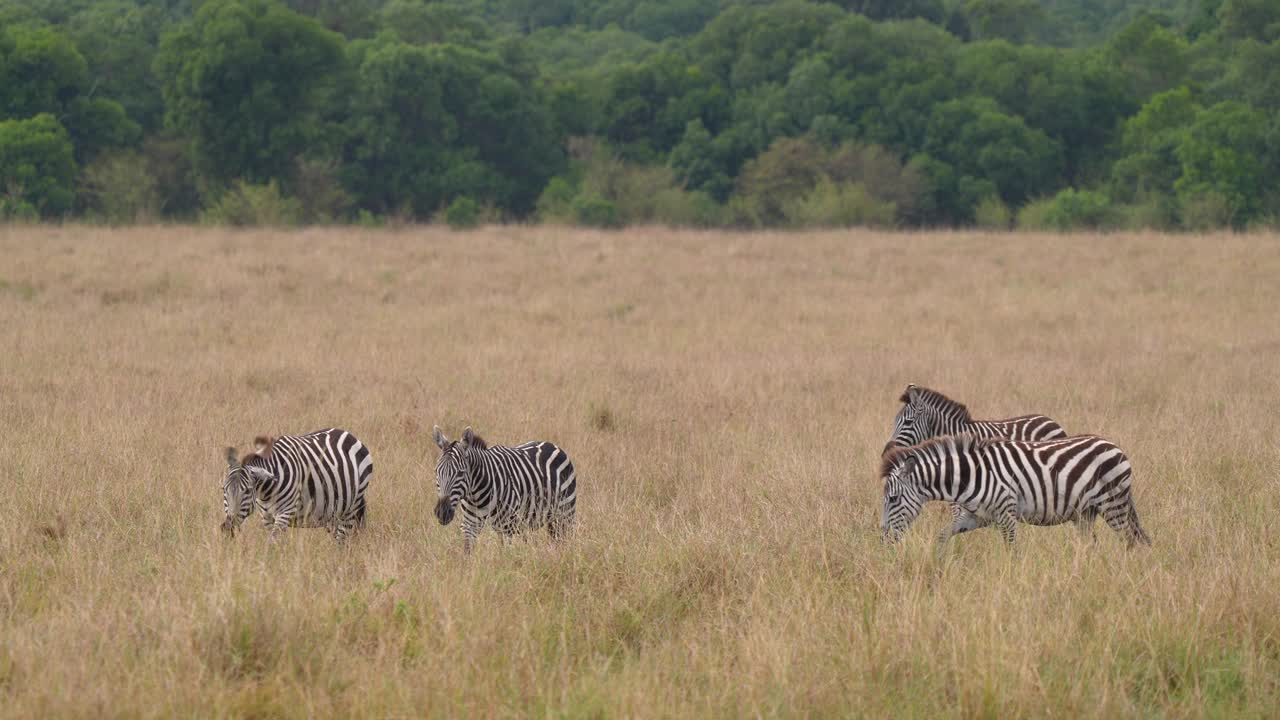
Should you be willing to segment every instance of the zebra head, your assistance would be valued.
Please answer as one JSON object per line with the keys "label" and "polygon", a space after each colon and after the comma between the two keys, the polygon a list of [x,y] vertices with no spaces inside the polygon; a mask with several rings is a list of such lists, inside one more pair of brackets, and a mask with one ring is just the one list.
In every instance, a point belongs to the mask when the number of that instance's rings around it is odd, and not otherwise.
{"label": "zebra head", "polygon": [[930,438],[937,434],[937,421],[936,412],[927,403],[916,385],[909,384],[900,399],[904,404],[895,417],[893,434],[883,450],[882,455],[889,453],[894,447],[910,447]]}
{"label": "zebra head", "polygon": [[921,511],[922,502],[914,476],[918,468],[919,459],[915,454],[899,451],[886,456],[883,463],[884,493],[881,527],[884,540],[891,543],[899,539]]}
{"label": "zebra head", "polygon": [[223,485],[224,519],[220,528],[230,537],[234,537],[235,529],[252,513],[257,487],[265,479],[270,477],[269,471],[260,467],[243,465],[237,459],[237,450],[229,446],[226,450],[226,457],[228,465]]}
{"label": "zebra head", "polygon": [[469,491],[472,472],[470,452],[476,437],[469,426],[465,430],[460,441],[449,441],[438,426],[435,426],[433,435],[436,443],[443,452],[436,466],[437,498],[435,514],[441,525],[448,525],[453,519],[458,503]]}

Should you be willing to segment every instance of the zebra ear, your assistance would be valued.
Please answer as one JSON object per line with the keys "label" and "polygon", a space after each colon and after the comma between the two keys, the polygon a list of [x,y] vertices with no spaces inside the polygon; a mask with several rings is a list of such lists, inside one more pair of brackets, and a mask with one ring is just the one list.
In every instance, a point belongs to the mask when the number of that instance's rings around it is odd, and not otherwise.
{"label": "zebra ear", "polygon": [[264,455],[269,451],[273,443],[273,439],[267,436],[260,436],[255,439],[255,453],[259,455]]}
{"label": "zebra ear", "polygon": [[900,468],[899,477],[901,478],[905,478],[910,476],[916,468],[918,461],[918,457],[914,455],[909,455],[904,459]]}
{"label": "zebra ear", "polygon": [[900,398],[900,402],[907,403],[911,402],[911,396],[915,390],[916,390],[917,386],[913,384],[908,384],[908,385],[904,392]]}
{"label": "zebra ear", "polygon": [[233,447],[226,447],[226,455],[225,455],[229,468],[234,468],[239,464],[237,458],[237,450]]}
{"label": "zebra ear", "polygon": [[464,431],[461,440],[464,447],[469,447],[472,443],[475,437],[471,427],[467,426]]}
{"label": "zebra ear", "polygon": [[438,447],[443,450],[447,449],[449,442],[438,425],[433,428],[433,438]]}

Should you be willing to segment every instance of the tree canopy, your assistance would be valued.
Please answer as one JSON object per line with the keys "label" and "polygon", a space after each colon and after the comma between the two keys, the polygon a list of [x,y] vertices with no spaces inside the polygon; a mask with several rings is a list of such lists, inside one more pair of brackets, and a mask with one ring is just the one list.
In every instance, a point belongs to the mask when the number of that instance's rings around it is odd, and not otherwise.
{"label": "tree canopy", "polygon": [[1280,210],[1280,104],[1280,5],[1274,0],[836,0],[550,0],[0,0],[0,217],[241,217],[229,209],[282,205],[264,217],[316,221],[380,221],[381,217],[543,220],[608,224],[657,221],[704,225],[886,224],[903,226],[1035,224],[1050,216],[1054,226],[1117,224],[1199,227],[1269,222]]}

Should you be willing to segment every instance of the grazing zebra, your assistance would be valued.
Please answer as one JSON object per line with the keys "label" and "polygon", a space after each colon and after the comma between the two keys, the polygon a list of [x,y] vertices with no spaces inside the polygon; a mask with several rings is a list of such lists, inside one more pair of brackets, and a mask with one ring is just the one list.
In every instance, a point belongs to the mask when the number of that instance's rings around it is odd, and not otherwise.
{"label": "grazing zebra", "polygon": [[[926,500],[955,502],[974,515],[998,525],[1005,542],[1014,542],[1016,522],[1047,526],[1074,521],[1082,533],[1091,532],[1094,519],[1100,514],[1111,528],[1126,538],[1129,548],[1138,542],[1151,543],[1140,526],[1131,495],[1131,465],[1122,450],[1110,442],[1092,435],[1036,442],[983,439],[968,435],[939,437],[909,448],[894,450],[883,458],[884,500],[881,528],[887,540],[896,541],[917,516]],[[951,533],[944,533],[938,540],[945,541]]]}
{"label": "grazing zebra", "polygon": [[[1043,415],[1029,415],[1000,420],[973,420],[966,406],[934,390],[909,384],[899,400],[904,404],[895,418],[893,434],[882,452],[882,456],[896,447],[909,447],[939,436],[969,434],[982,438],[1036,441],[1066,437],[1066,432],[1057,422]],[[950,507],[952,525],[944,532],[947,537],[986,526],[990,522],[975,516],[954,502]]]}
{"label": "grazing zebra", "polygon": [[434,429],[434,440],[443,452],[436,466],[438,500],[434,512],[441,525],[449,525],[460,503],[463,513],[464,553],[470,553],[480,530],[487,521],[506,539],[521,531],[546,526],[552,539],[559,539],[571,531],[575,517],[576,485],[574,467],[566,454],[550,442],[529,442],[515,447],[489,446],[467,426],[459,441],[449,441],[437,425]]}
{"label": "grazing zebra", "polygon": [[273,539],[288,526],[327,527],[341,543],[355,528],[363,526],[366,508],[365,494],[373,468],[369,451],[359,440],[344,430],[332,428],[300,436],[284,436],[274,439],[260,437],[255,440],[255,451],[237,462],[236,448],[227,447],[228,467],[224,483],[224,521],[221,529],[233,537],[235,530],[251,513],[255,504],[262,510],[265,525],[270,528]]}

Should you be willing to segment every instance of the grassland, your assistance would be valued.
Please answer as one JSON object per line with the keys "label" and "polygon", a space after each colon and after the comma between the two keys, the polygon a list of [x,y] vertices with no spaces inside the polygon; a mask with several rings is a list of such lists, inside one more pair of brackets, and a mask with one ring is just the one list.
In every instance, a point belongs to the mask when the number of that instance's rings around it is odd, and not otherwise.
{"label": "grassland", "polygon": [[[184,228],[105,229],[73,226],[0,230],[0,717],[451,717],[464,716],[673,717],[816,716],[917,717],[1275,717],[1280,714],[1280,319],[1280,239],[1274,236],[886,234],[733,234],[635,230],[608,234],[557,229],[228,231]],[[1155,546],[1128,554],[1105,526],[1092,546],[1068,528],[1024,528],[1012,553],[989,531],[962,536],[941,556],[931,546],[946,509],[929,510],[897,548],[880,544],[877,458],[907,382],[927,384],[967,402],[979,417],[1047,411],[1072,431],[1104,434],[1128,450],[1135,467],[1135,501]],[[353,429],[375,455],[368,530],[341,550],[322,530],[299,530],[272,547],[256,519],[231,543],[218,536],[223,446],[330,425]],[[493,443],[548,438],[570,451],[580,474],[579,528],[572,542],[558,549],[541,533],[506,547],[487,532],[472,559],[462,557],[460,530],[434,522],[433,423],[455,435],[468,423]]]}

